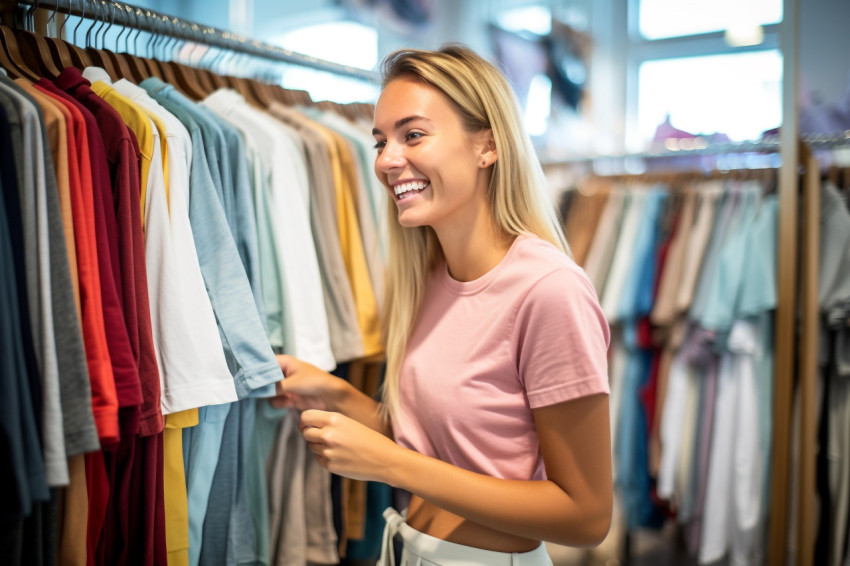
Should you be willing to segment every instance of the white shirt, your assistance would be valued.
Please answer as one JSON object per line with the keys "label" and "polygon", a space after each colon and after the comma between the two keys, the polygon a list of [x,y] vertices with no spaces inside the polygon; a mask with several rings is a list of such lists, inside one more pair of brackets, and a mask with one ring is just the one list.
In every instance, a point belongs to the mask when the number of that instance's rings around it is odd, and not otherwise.
{"label": "white shirt", "polygon": [[139,87],[123,79],[112,85],[117,91],[160,119],[165,126],[168,167],[168,197],[163,173],[160,145],[156,142],[144,207],[146,212],[145,249],[153,334],[161,380],[161,403],[163,415],[188,409],[237,401],[236,389],[225,358],[215,318],[202,276],[188,214],[189,178],[192,151],[190,134],[180,122]]}

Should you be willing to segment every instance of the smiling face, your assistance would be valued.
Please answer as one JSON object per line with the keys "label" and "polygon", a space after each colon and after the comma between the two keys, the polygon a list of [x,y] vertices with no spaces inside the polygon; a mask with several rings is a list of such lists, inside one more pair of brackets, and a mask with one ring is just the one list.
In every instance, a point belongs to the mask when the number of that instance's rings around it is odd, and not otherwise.
{"label": "smiling face", "polygon": [[397,206],[399,223],[404,227],[431,226],[436,230],[461,226],[487,208],[488,169],[497,158],[489,130],[470,134],[464,127],[460,115],[441,91],[417,80],[401,78],[392,81],[385,87],[376,106],[373,134],[376,141],[375,173],[389,191]]}

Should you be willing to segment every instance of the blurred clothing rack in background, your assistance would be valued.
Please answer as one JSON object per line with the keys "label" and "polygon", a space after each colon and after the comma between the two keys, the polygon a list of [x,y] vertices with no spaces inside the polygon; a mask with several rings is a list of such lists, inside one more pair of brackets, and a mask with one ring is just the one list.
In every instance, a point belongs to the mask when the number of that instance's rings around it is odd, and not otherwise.
{"label": "blurred clothing rack in background", "polygon": [[[548,161],[544,161],[544,166],[549,169],[562,166],[582,175],[613,175],[636,174],[658,171],[700,170],[704,171],[776,168],[780,166],[781,160],[780,153],[781,147],[778,135],[772,135],[758,141],[712,143],[703,138],[669,139],[664,142],[664,149],[624,154],[604,155]],[[850,164],[850,131],[837,135],[815,135],[803,136],[800,141],[812,151],[818,153],[822,150],[837,150],[845,148],[849,151],[832,151],[832,159],[821,159],[822,165],[834,164],[839,165]]]}

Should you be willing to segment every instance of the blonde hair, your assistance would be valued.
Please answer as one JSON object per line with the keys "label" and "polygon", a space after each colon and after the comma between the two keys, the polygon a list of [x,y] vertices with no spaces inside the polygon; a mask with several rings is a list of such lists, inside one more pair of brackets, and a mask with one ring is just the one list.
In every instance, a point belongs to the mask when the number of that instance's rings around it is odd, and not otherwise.
{"label": "blonde hair", "polygon": [[[470,134],[491,129],[498,157],[491,169],[488,197],[494,223],[507,239],[528,232],[550,242],[569,254],[569,249],[554,207],[547,197],[547,183],[530,139],[522,125],[518,104],[509,83],[496,68],[465,46],[449,43],[437,51],[406,49],[389,54],[382,64],[383,87],[400,78],[417,80],[442,92],[459,113],[465,128]],[[406,228],[390,220],[386,295],[384,305],[383,329],[387,358],[386,374],[383,389],[383,416],[388,419],[396,414],[399,404],[399,376],[408,341],[421,305],[429,272],[442,259],[442,251],[434,231],[429,227]],[[395,203],[390,199],[388,203],[388,218],[393,219],[397,215]]]}

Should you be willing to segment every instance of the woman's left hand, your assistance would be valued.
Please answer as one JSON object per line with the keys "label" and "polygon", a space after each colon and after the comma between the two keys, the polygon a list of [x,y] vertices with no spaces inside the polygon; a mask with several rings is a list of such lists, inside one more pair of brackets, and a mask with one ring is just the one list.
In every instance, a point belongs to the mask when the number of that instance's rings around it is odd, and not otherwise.
{"label": "woman's left hand", "polygon": [[388,467],[393,460],[393,456],[403,449],[389,438],[358,422],[340,413],[312,409],[303,411],[300,422],[301,432],[318,462],[332,473],[358,480],[386,482]]}

